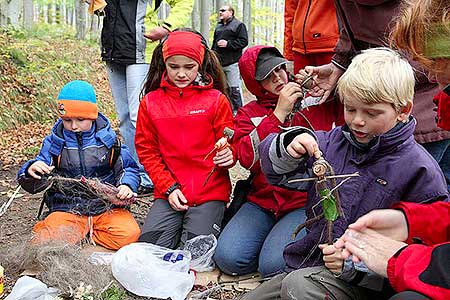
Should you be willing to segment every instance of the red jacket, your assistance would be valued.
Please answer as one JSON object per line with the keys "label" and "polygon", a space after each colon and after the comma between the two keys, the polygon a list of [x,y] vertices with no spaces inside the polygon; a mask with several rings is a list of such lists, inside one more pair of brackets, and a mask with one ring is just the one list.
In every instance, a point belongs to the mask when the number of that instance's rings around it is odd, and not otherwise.
{"label": "red jacket", "polygon": [[441,92],[437,94],[434,98],[435,105],[436,103],[437,105],[437,123],[438,127],[442,128],[442,129],[450,131],[450,96],[445,93],[446,92],[441,91]]}
{"label": "red jacket", "polygon": [[192,85],[181,89],[171,85],[163,77],[160,88],[147,94],[140,103],[136,129],[135,142],[139,160],[153,181],[155,188],[155,198],[168,199],[164,194],[175,182],[181,185],[181,190],[188,201],[188,206],[195,206],[211,200],[228,201],[231,190],[229,175],[227,169],[218,167],[212,174],[204,187],[203,185],[209,173],[214,166],[212,158],[204,159],[208,152],[214,148],[215,142],[223,136],[223,131],[226,126],[232,128],[233,120],[230,103],[224,94],[212,88],[212,83],[206,86]]}
{"label": "red jacket", "polygon": [[[239,61],[240,72],[248,90],[257,97],[257,101],[252,101],[239,109],[234,122],[235,132],[233,140],[233,144],[237,152],[237,156],[240,163],[244,168],[249,169],[254,176],[252,183],[251,189],[247,197],[248,201],[256,204],[263,208],[273,212],[276,217],[280,217],[290,211],[304,206],[306,199],[306,193],[302,192],[292,191],[270,185],[261,170],[258,152],[258,145],[268,134],[281,132],[279,126],[288,126],[288,124],[282,124],[273,113],[278,100],[278,96],[266,92],[258,82],[254,79],[256,67],[255,63],[260,50],[269,46],[256,46],[246,50]],[[309,126],[297,113],[293,120],[292,125]]]}
{"label": "red jacket", "polygon": [[293,51],[303,54],[316,53],[322,53],[327,52],[332,53],[339,36],[339,32],[335,7],[333,0],[310,0],[306,1],[294,0],[285,0],[285,13],[284,18],[285,22],[284,39],[284,55],[289,60],[293,60]]}
{"label": "red jacket", "polygon": [[444,202],[438,202],[425,205],[421,204],[400,202],[396,207],[404,212],[409,226],[408,243],[412,243],[414,239],[419,239],[425,244],[413,244],[406,247],[397,255],[391,258],[388,262],[387,272],[390,283],[397,292],[408,290],[416,291],[432,299],[450,299],[450,203]]}

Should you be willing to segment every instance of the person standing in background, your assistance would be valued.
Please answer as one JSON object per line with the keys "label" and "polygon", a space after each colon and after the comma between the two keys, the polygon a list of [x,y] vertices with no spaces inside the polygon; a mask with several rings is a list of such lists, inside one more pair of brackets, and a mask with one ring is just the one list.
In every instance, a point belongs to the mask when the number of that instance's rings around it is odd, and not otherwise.
{"label": "person standing in background", "polygon": [[[312,65],[316,66],[330,63],[332,58],[337,41],[339,37],[339,29],[336,12],[333,0],[312,0],[308,1],[292,0],[286,0],[284,18],[285,22],[284,37],[284,55],[286,59],[293,62],[293,68],[294,74],[308,65]],[[335,125],[344,125],[343,112],[343,105],[336,99],[331,97],[326,102],[320,105],[311,106],[301,111],[311,123],[315,130],[330,130]]]}
{"label": "person standing in background", "polygon": [[212,48],[217,54],[224,71],[226,75],[229,88],[229,96],[232,104],[233,114],[237,113],[238,108],[242,106],[242,102],[241,77],[239,71],[238,62],[242,54],[242,50],[248,45],[248,35],[246,26],[234,17],[234,9],[229,5],[224,5],[219,10],[219,22],[215,29]]}
{"label": "person standing in background", "polygon": [[[153,50],[157,44],[156,42],[162,38],[173,28],[185,25],[189,20],[193,7],[193,0],[174,0],[167,2],[170,6],[170,13],[168,18],[163,22],[157,18],[157,11],[162,1],[155,0],[155,7],[151,8],[151,1],[145,0],[120,1],[116,0],[106,0],[105,14],[101,36],[102,51],[101,55],[107,66],[107,73],[119,120],[119,129],[125,143],[129,148],[134,159],[138,161],[134,143],[137,117],[142,86],[149,69],[149,63],[151,59]],[[153,191],[153,184],[143,168],[139,163],[141,180],[141,185],[138,190],[138,194],[148,194]]]}

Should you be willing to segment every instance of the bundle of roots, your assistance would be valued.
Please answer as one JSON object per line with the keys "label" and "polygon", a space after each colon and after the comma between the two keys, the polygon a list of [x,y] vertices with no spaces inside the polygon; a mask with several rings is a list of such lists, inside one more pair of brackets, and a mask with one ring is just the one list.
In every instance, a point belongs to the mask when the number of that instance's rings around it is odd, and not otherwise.
{"label": "bundle of roots", "polygon": [[103,199],[105,202],[117,205],[128,205],[134,202],[135,198],[133,197],[129,199],[121,200],[117,198],[118,188],[110,184],[100,182],[97,178],[90,179],[83,177],[79,179],[69,178],[58,176],[54,176],[49,179],[51,183],[51,188],[56,190],[61,193],[69,195],[77,196],[82,198],[91,199]]}
{"label": "bundle of roots", "polygon": [[79,246],[69,244],[61,242],[49,242],[45,244],[31,244],[27,241],[10,246],[6,249],[2,249],[0,255],[2,263],[5,268],[5,273],[10,277],[17,277],[21,272],[34,274],[36,278],[44,282],[47,286],[57,288],[62,294],[71,295],[79,287],[81,283],[92,286],[92,290],[98,293],[104,289],[113,279],[110,267],[106,265],[92,265],[88,260],[90,253]]}

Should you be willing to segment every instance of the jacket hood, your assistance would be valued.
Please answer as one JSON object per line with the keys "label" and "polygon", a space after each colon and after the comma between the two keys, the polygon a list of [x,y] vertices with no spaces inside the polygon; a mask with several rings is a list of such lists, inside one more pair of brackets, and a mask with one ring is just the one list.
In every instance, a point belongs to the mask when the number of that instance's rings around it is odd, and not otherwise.
{"label": "jacket hood", "polygon": [[[89,140],[94,136],[102,142],[108,149],[112,147],[116,139],[116,135],[112,128],[111,129],[110,123],[106,116],[99,112],[98,117],[94,122],[93,126],[87,132],[83,132],[82,137],[83,140]],[[67,139],[76,140],[75,133],[64,129],[61,117],[53,127],[51,131],[52,142],[50,147],[49,152],[54,155],[59,155],[64,145],[67,141]]]}
{"label": "jacket hood", "polygon": [[257,102],[264,106],[276,104],[278,100],[278,96],[266,91],[259,82],[255,80],[256,68],[256,62],[259,54],[262,49],[269,48],[277,48],[270,46],[257,45],[252,47],[247,48],[242,55],[239,61],[239,65],[240,73],[248,90],[257,97]]}

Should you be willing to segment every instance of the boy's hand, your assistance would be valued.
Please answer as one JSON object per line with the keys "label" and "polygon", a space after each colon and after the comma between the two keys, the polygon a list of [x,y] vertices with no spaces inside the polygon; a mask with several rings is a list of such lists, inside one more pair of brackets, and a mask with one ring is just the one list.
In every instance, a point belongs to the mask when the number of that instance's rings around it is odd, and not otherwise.
{"label": "boy's hand", "polygon": [[41,161],[35,161],[28,169],[28,174],[32,177],[36,179],[40,179],[42,178],[41,176],[45,174],[49,174],[53,171],[55,167],[54,166],[50,166],[45,163]]}
{"label": "boy's hand", "polygon": [[292,82],[288,82],[283,88],[280,93],[277,103],[277,105],[274,111],[275,116],[281,121],[279,122],[284,122],[286,118],[292,110],[294,105],[299,97],[303,97],[302,89],[299,84]]}
{"label": "boy's hand", "polygon": [[172,208],[177,211],[185,211],[188,209],[187,202],[187,201],[181,190],[177,189],[176,188],[168,197],[168,201]]}
{"label": "boy's hand", "polygon": [[233,164],[234,160],[233,154],[231,149],[229,146],[217,152],[215,156],[213,159],[214,164],[221,167],[225,167],[229,166]]}
{"label": "boy's hand", "polygon": [[116,196],[118,199],[123,200],[129,199],[133,197],[134,195],[134,193],[129,186],[125,185],[120,185],[118,188],[119,191],[118,192]]}
{"label": "boy's hand", "polygon": [[296,136],[291,143],[287,146],[286,150],[291,156],[295,158],[299,158],[306,153],[319,159],[321,155],[317,142],[314,137],[307,133],[303,133]]}
{"label": "boy's hand", "polygon": [[344,259],[342,255],[342,249],[338,249],[333,245],[324,244],[320,244],[319,247],[322,251],[323,255],[323,259],[325,263],[325,265],[332,273],[336,274],[340,274],[342,271]]}

